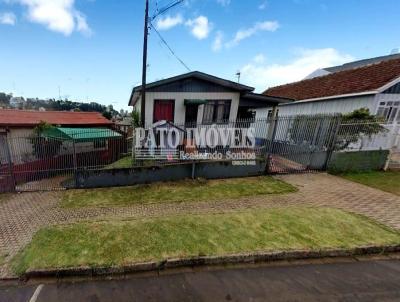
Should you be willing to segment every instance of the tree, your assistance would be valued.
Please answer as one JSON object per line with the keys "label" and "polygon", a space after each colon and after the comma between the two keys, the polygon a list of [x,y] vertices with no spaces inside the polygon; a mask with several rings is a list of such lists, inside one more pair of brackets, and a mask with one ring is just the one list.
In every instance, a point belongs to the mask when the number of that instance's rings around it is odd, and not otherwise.
{"label": "tree", "polygon": [[139,112],[135,109],[134,109],[131,114],[132,122],[132,126],[136,128],[141,126],[141,120],[140,122],[141,117],[140,116],[140,112]]}
{"label": "tree", "polygon": [[103,116],[104,117],[109,120],[113,119],[111,118],[113,117],[111,112],[106,110],[106,112],[105,110],[102,114]]}
{"label": "tree", "polygon": [[362,137],[371,137],[376,134],[383,133],[388,131],[382,124],[384,120],[375,116],[371,114],[368,108],[360,108],[348,114],[342,115],[341,122],[338,132],[335,144],[335,150],[342,150],[347,149],[349,145],[353,143],[357,143]]}
{"label": "tree", "polygon": [[62,140],[57,138],[49,137],[44,137],[43,134],[48,131],[49,131],[55,127],[48,123],[43,121],[41,121],[33,130],[34,134],[31,138],[31,142],[33,146],[33,152],[37,157],[41,159],[51,157],[57,155],[59,151],[62,144]]}
{"label": "tree", "polygon": [[12,95],[9,95],[5,93],[0,93],[0,103],[7,105],[9,105],[9,100],[11,99]]}

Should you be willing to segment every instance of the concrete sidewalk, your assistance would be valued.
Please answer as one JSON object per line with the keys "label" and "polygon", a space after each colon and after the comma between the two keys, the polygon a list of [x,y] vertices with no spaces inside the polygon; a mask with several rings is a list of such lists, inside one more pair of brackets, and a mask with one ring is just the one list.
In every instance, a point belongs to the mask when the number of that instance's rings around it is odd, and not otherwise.
{"label": "concrete sidewalk", "polygon": [[133,277],[129,279],[117,280],[61,282],[45,284],[10,286],[0,286],[0,302],[13,302],[32,301],[33,296],[35,302],[92,301],[102,302],[149,301],[303,301],[400,301],[400,260],[373,261],[369,260],[359,262],[355,261],[338,263],[322,264],[301,264],[281,266],[265,266],[196,271],[161,275],[162,276]]}
{"label": "concrete sidewalk", "polygon": [[0,203],[0,255],[6,256],[6,265],[0,266],[0,278],[12,277],[11,270],[7,264],[13,256],[31,241],[33,235],[41,228],[52,225],[89,220],[115,218],[134,218],[153,217],[169,215],[183,215],[193,213],[220,213],[247,209],[279,207],[306,205],[335,207],[356,213],[365,215],[389,226],[400,229],[400,196],[395,195],[371,188],[333,176],[322,174],[300,174],[279,176],[278,178],[299,188],[299,192],[283,195],[269,195],[233,200],[225,200],[206,202],[168,203],[135,205],[130,207],[93,208],[77,209],[64,209],[60,207],[62,192],[25,193],[12,195],[8,201]]}

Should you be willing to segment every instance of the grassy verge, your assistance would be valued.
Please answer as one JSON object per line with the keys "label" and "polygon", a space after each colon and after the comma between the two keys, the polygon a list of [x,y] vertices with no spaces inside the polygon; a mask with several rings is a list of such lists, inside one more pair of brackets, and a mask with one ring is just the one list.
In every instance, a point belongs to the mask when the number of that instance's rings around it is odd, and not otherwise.
{"label": "grassy verge", "polygon": [[376,172],[355,173],[351,173],[340,175],[349,180],[357,182],[368,186],[398,195],[400,195],[400,172],[392,172],[374,171]]}
{"label": "grassy verge", "polygon": [[137,262],[179,257],[186,257],[202,255],[221,255],[244,252],[259,251],[303,249],[348,248],[373,244],[380,245],[400,243],[400,233],[385,227],[361,216],[350,214],[336,209],[301,207],[297,208],[281,208],[215,215],[193,215],[131,221],[111,221],[91,223],[84,223],[47,228],[39,231],[25,250],[13,259],[13,267],[19,275],[28,269],[72,267],[88,265],[93,267],[100,266],[120,265]]}
{"label": "grassy verge", "polygon": [[133,165],[133,160],[131,156],[126,156],[128,157],[124,157],[117,161],[105,167],[105,169],[116,169],[131,168]]}
{"label": "grassy verge", "polygon": [[218,180],[189,180],[170,183],[158,183],[147,185],[139,185],[131,187],[108,188],[100,189],[72,190],[64,192],[62,202],[62,206],[67,208],[88,207],[115,206],[126,206],[139,203],[159,203],[172,202],[195,201],[207,201],[237,198],[268,194],[281,194],[295,192],[296,188],[284,182],[275,179],[271,177],[254,177],[249,178]]}

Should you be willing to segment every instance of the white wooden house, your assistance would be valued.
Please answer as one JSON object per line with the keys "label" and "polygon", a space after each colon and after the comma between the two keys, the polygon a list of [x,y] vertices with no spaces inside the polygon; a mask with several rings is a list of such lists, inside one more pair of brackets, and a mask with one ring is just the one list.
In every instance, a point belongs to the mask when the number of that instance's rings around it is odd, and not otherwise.
{"label": "white wooden house", "polygon": [[[264,94],[271,96],[294,99],[294,102],[279,104],[279,115],[283,116],[348,113],[361,108],[368,108],[371,113],[385,119],[388,131],[386,142],[381,144],[381,148],[397,147],[400,151],[400,56],[388,56],[355,62],[331,69],[327,74],[316,74],[311,78],[297,82],[267,89]],[[256,110],[256,118],[268,117],[273,108],[262,108]]]}

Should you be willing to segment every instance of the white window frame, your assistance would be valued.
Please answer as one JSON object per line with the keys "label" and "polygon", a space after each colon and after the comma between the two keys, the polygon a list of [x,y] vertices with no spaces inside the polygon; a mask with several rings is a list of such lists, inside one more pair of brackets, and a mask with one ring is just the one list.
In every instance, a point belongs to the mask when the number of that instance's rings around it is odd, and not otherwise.
{"label": "white window frame", "polygon": [[389,123],[393,123],[395,122],[400,123],[400,99],[397,101],[383,101],[379,102],[379,103],[377,111],[377,115],[378,117],[382,117]]}

